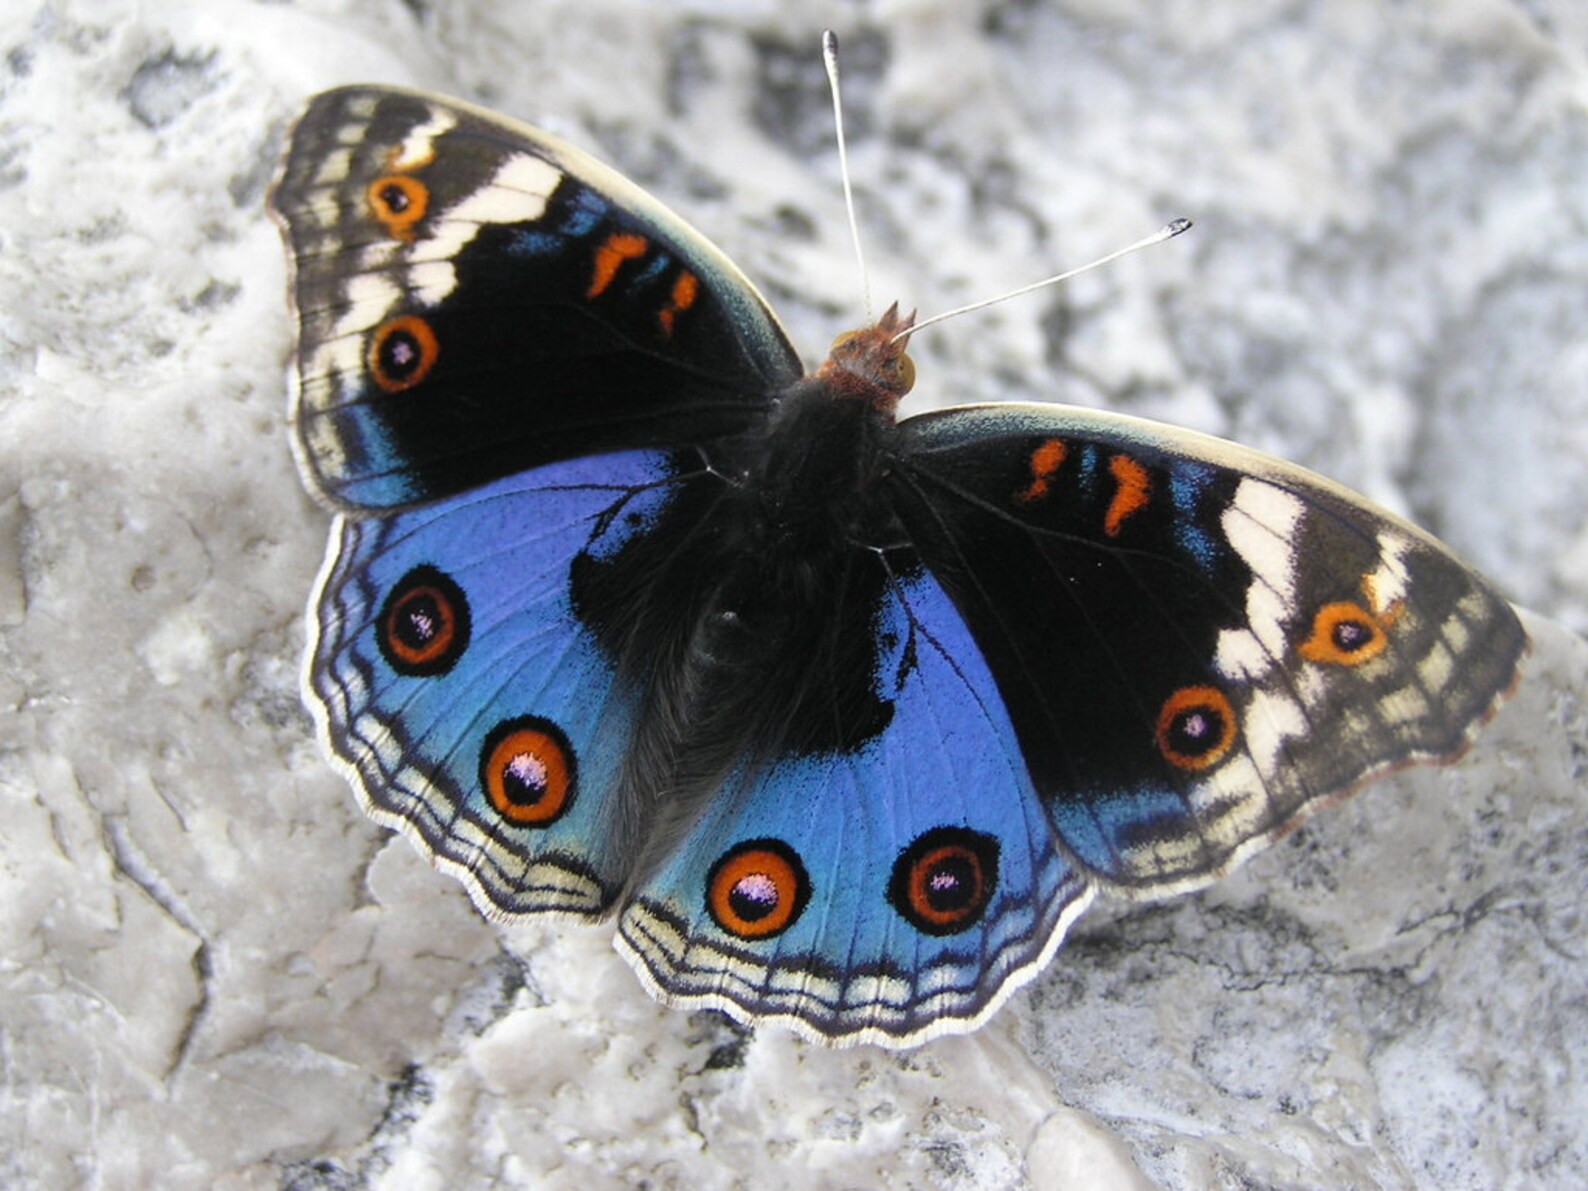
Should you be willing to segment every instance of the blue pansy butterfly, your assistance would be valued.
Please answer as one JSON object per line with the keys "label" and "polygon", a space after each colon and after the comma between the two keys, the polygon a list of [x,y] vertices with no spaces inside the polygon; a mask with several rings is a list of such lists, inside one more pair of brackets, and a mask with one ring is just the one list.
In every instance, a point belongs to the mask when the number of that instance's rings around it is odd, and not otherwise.
{"label": "blue pansy butterfly", "polygon": [[895,420],[913,370],[903,348],[912,324],[892,309],[874,326],[840,338],[819,371],[806,375],[776,318],[750,282],[707,240],[619,174],[546,134],[448,99],[358,86],[318,96],[296,128],[273,202],[289,243],[300,332],[292,426],[307,487],[338,514],[313,604],[306,690],[325,745],[376,820],[405,832],[497,920],[546,911],[617,917],[618,948],[661,1000],[784,1024],[822,1042],[903,1045],[973,1028],[1046,963],[1098,889],[1146,899],[1203,886],[1368,779],[1410,762],[1455,757],[1513,687],[1527,639],[1507,602],[1431,537],[1314,474],[1223,441],[1119,415],[1038,404],[963,406]]}

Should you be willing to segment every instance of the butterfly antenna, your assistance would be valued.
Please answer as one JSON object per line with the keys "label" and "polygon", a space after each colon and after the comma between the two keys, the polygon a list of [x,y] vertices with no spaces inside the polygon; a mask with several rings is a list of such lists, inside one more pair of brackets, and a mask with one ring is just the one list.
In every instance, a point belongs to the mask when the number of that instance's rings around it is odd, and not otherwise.
{"label": "butterfly antenna", "polygon": [[1039,289],[1057,284],[1134,252],[1163,242],[1181,234],[1193,225],[1189,219],[1179,218],[1171,221],[1153,234],[1083,265],[1043,279],[1000,295],[955,308],[919,321],[894,338],[898,339],[914,335],[927,326],[1021,296]]}
{"label": "butterfly antenna", "polygon": [[872,319],[872,306],[868,275],[865,264],[855,210],[848,160],[842,108],[837,37],[831,30],[825,30],[822,39],[822,51],[831,93],[841,177],[853,247],[861,280],[865,317],[868,324]]}

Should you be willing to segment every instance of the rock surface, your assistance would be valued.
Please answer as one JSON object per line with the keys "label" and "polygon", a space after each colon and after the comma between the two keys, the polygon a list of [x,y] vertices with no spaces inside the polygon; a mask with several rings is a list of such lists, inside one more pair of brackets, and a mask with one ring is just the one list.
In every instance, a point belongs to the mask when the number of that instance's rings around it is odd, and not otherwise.
{"label": "rock surface", "polygon": [[[1580,332],[1588,279],[1588,120],[1583,105],[1588,22],[1575,4],[1453,0],[1428,13],[1366,0],[1327,5],[883,2],[864,6],[506,2],[25,1],[0,12],[0,1184],[19,1187],[917,1187],[1510,1186],[1588,1183],[1588,922],[1588,646],[1570,631],[1588,627],[1588,351]],[[1539,610],[1527,682],[1461,764],[1393,778],[1318,820],[1205,895],[1153,907],[1093,912],[1046,974],[979,1033],[906,1053],[835,1052],[654,1006],[596,928],[553,922],[502,933],[476,917],[457,887],[365,821],[316,748],[296,691],[304,605],[327,522],[301,491],[285,441],[285,269],[261,202],[289,121],[314,90],[368,80],[445,90],[541,123],[609,158],[705,229],[762,285],[809,356],[860,316],[816,46],[824,21],[844,36],[852,155],[874,294],[935,312],[1107,251],[1182,213],[1199,222],[1191,236],[1045,295],[946,325],[917,342],[921,403],[1040,398],[1122,408],[1234,437],[1322,470],[1421,520]]]}

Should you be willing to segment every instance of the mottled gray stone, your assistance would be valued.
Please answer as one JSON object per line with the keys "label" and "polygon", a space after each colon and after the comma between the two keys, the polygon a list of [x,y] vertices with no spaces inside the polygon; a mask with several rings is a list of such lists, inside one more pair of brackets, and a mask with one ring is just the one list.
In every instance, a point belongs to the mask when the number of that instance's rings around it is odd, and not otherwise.
{"label": "mottled gray stone", "polygon": [[1588,646],[1540,618],[1527,683],[1461,764],[1382,782],[1196,899],[1089,917],[1046,975],[979,1033],[903,1054],[831,1051],[654,1006],[609,947],[609,929],[551,922],[502,933],[476,917],[457,888],[367,823],[316,749],[295,691],[303,607],[327,523],[300,489],[285,442],[285,269],[261,200],[288,122],[313,90],[358,79],[432,87],[539,121],[609,157],[709,231],[771,295],[809,357],[860,315],[816,52],[818,21],[835,21],[849,46],[852,158],[875,295],[935,312],[1109,250],[1182,213],[1199,221],[1192,235],[1052,293],[943,326],[918,340],[919,404],[1016,398],[1107,404],[1240,438],[1323,470],[1432,526],[1524,600],[1575,630],[1588,626],[1586,482],[1588,129],[1580,94],[1588,25],[1575,4],[965,3],[949,0],[826,6],[469,0],[465,3],[22,0],[0,15],[0,1184],[21,1187],[943,1187],[1518,1186],[1588,1182],[1584,887],[1588,856]]}

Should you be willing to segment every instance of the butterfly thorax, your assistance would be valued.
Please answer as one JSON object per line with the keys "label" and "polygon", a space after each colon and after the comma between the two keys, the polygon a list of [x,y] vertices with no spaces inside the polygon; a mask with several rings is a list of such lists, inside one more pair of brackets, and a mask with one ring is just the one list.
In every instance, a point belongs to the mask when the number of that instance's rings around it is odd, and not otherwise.
{"label": "butterfly thorax", "polygon": [[757,535],[753,548],[821,554],[858,542],[894,536],[887,531],[892,516],[877,486],[894,450],[898,430],[890,412],[870,402],[841,397],[821,375],[803,379],[784,392],[765,426],[737,441],[723,453],[742,460],[726,512],[738,531]]}
{"label": "butterfly thorax", "polygon": [[[878,645],[873,626],[891,574],[914,565],[885,484],[899,437],[892,410],[900,391],[902,349],[883,343],[886,321],[868,331],[872,347],[849,356],[837,351],[826,367],[780,393],[765,423],[743,435],[701,449],[709,469],[684,483],[656,530],[600,563],[590,562],[574,578],[580,611],[610,649],[641,710],[617,803],[634,841],[624,849],[638,856],[633,872],[648,873],[647,857],[664,855],[734,771],[750,772],[774,758],[850,752],[860,749],[886,729],[892,710],[877,694]],[[641,589],[668,593],[667,600],[635,598]],[[858,359],[870,374],[845,367]]]}
{"label": "butterfly thorax", "polygon": [[823,554],[829,550],[882,545],[901,539],[902,532],[879,485],[897,449],[896,406],[913,385],[914,365],[904,350],[914,315],[900,317],[896,303],[873,325],[838,336],[824,365],[778,394],[766,423],[732,441],[712,463],[727,466],[722,474],[736,477],[741,507],[733,511],[744,527],[764,536],[748,546],[761,558],[765,551]]}

